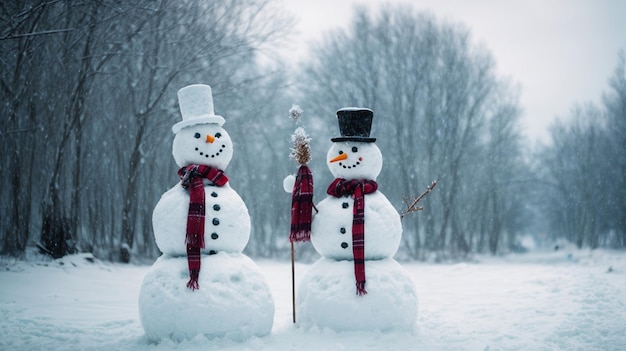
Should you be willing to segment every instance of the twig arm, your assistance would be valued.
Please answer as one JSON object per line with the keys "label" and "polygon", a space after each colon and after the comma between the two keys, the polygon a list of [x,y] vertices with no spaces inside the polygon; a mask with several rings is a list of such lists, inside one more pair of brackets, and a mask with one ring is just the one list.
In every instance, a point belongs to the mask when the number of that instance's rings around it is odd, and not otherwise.
{"label": "twig arm", "polygon": [[407,211],[401,213],[401,218],[410,213],[423,210],[423,207],[416,206],[418,202],[431,192],[435,187],[437,183],[434,180],[429,187],[421,194],[416,198],[415,197],[409,205],[409,201],[407,197],[403,197],[404,201],[407,206]]}

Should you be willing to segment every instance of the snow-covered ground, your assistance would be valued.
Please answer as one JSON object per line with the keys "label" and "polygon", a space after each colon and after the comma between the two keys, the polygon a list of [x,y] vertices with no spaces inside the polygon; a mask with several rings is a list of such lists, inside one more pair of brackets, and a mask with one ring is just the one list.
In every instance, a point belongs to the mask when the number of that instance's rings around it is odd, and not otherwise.
{"label": "snow-covered ground", "polygon": [[[290,262],[256,260],[268,280],[276,303],[274,326],[270,335],[241,342],[224,339],[208,339],[202,336],[180,343],[166,341],[156,344],[148,342],[139,321],[137,303],[140,284],[149,266],[110,264],[97,261],[89,262],[79,255],[49,262],[18,262],[0,258],[0,350],[327,350],[626,350],[626,252],[561,250],[556,252],[534,253],[497,258],[479,257],[472,262],[451,264],[403,263],[416,284],[419,298],[418,328],[414,333],[398,332],[340,332],[328,330],[304,330],[292,324]],[[296,275],[301,278],[310,265],[297,263]]]}

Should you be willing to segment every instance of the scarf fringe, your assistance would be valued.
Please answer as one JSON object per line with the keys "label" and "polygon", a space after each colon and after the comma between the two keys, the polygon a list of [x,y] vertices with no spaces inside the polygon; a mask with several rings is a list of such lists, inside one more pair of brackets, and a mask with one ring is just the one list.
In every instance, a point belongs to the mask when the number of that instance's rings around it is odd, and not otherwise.
{"label": "scarf fringe", "polygon": [[292,231],[290,235],[289,240],[291,242],[306,242],[310,241],[310,237],[311,233],[310,228],[307,230],[302,230],[294,232]]}
{"label": "scarf fringe", "polygon": [[198,281],[199,275],[199,270],[193,270],[191,271],[190,272],[190,279],[186,286],[193,291],[195,290],[199,290],[199,285]]}
{"label": "scarf fringe", "polygon": [[365,289],[365,282],[357,282],[356,285],[356,294],[360,296],[366,295],[367,293],[367,291]]}

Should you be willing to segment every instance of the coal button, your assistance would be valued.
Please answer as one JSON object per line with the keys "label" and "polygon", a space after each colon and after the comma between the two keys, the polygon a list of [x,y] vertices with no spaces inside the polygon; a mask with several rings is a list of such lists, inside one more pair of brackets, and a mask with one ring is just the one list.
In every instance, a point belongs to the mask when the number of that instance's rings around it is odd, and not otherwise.
{"label": "coal button", "polygon": [[344,242],[342,242],[341,245],[342,248],[346,249],[348,247],[348,243]]}
{"label": "coal button", "polygon": [[211,238],[215,240],[215,239],[219,239],[217,238],[219,237],[217,233],[212,233],[211,236]]}
{"label": "coal button", "polygon": [[212,192],[211,195],[213,197],[218,197],[218,194],[216,192]]}
{"label": "coal button", "polygon": [[219,211],[221,209],[220,205],[216,204],[213,206],[213,208],[215,211]]}
{"label": "coal button", "polygon": [[220,224],[220,222],[218,218],[213,218],[212,222],[214,226],[215,224],[216,226]]}
{"label": "coal button", "polygon": [[346,233],[346,229],[344,227],[340,228],[340,230],[341,234],[345,234]]}
{"label": "coal button", "polygon": [[342,205],[343,208],[345,209],[349,207],[349,203],[347,202],[343,202]]}
{"label": "coal button", "polygon": [[217,253],[215,250],[210,250],[209,253],[209,255],[213,255]]}

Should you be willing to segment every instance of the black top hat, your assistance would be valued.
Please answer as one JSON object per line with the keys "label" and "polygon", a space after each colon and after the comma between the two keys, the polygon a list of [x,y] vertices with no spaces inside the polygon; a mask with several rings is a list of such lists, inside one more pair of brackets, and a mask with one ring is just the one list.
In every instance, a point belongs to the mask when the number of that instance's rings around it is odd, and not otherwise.
{"label": "black top hat", "polygon": [[370,134],[373,116],[373,111],[366,108],[360,108],[350,107],[339,109],[337,112],[339,126],[341,137],[331,138],[331,141],[336,142],[347,141],[370,142],[375,142],[377,138],[371,138]]}

